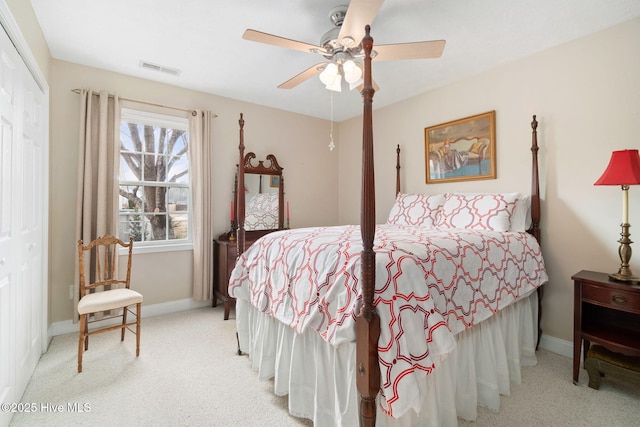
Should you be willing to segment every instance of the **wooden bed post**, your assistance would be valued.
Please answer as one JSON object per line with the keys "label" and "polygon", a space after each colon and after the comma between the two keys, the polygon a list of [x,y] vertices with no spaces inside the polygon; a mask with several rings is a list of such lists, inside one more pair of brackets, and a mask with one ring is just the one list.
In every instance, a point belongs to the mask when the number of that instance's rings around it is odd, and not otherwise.
{"label": "wooden bed post", "polygon": [[[531,217],[532,223],[529,232],[535,237],[539,244],[541,244],[541,232],[539,227],[541,214],[540,202],[539,179],[538,153],[539,149],[537,141],[537,129],[538,123],[536,119],[536,115],[534,115],[531,123],[532,131],[532,141],[531,145],[532,159],[531,207]],[[537,324],[538,334],[536,346],[537,351],[542,333],[541,327],[542,307],[542,302],[544,290],[543,286],[537,287],[538,301],[538,313]]]}
{"label": "wooden bed post", "polygon": [[245,194],[244,190],[245,186],[244,179],[244,152],[245,148],[244,143],[244,129],[243,131],[244,124],[243,113],[240,113],[239,126],[239,154],[237,192],[237,199],[236,203],[237,207],[237,213],[236,213],[238,222],[237,241],[237,253],[239,257],[244,252],[245,244],[245,231],[244,227],[245,211]]}
{"label": "wooden bed post", "polygon": [[531,123],[532,131],[532,144],[531,148],[532,156],[532,184],[531,191],[531,215],[532,223],[530,232],[540,243],[540,230],[539,226],[541,213],[540,208],[539,178],[538,165],[538,154],[539,148],[537,142],[537,129],[538,123],[536,119],[536,115],[533,115],[533,119]]}
{"label": "wooden bed post", "polygon": [[380,386],[380,374],[377,349],[380,332],[380,320],[375,311],[373,303],[375,288],[375,253],[372,248],[375,234],[375,202],[373,140],[372,121],[372,103],[374,92],[371,75],[371,53],[374,41],[370,35],[370,25],[365,26],[366,34],[362,41],[363,48],[365,53],[364,62],[364,86],[362,90],[363,105],[362,186],[361,222],[361,231],[363,242],[361,274],[362,298],[362,305],[361,310],[356,319],[356,367],[357,387],[360,394],[360,425],[374,427],[376,416],[376,399]]}

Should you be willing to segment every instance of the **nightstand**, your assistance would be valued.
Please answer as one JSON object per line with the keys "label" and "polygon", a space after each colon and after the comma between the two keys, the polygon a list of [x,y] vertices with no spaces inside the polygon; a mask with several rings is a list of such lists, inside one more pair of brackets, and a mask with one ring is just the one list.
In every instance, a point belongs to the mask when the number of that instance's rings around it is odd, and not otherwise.
{"label": "nightstand", "polygon": [[640,356],[640,286],[612,280],[604,273],[583,270],[571,277],[574,282],[574,338],[573,361],[573,382],[577,385],[579,377],[581,348],[584,360],[592,343],[600,345],[613,352],[636,357]]}
{"label": "nightstand", "polygon": [[[213,289],[212,306],[216,307],[219,298],[224,304],[224,320],[228,320],[231,306],[235,305],[235,299],[229,296],[228,291],[229,278],[237,260],[238,255],[237,246],[237,240],[228,240],[228,232],[221,235],[213,241]],[[258,232],[247,232],[245,238],[245,250],[251,246],[256,240],[267,232],[260,231]]]}
{"label": "nightstand", "polygon": [[228,240],[226,233],[214,241],[213,260],[214,276],[212,305],[216,307],[219,298],[224,304],[224,320],[228,320],[231,306],[234,302],[233,298],[229,297],[228,292],[228,287],[230,275],[235,265],[237,258],[237,242]]}

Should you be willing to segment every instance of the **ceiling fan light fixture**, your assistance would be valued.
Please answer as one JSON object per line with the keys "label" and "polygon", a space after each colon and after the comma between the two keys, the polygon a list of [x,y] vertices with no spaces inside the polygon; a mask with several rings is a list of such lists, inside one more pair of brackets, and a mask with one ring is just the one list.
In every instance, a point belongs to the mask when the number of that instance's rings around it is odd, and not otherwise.
{"label": "ceiling fan light fixture", "polygon": [[341,83],[342,77],[340,74],[336,74],[335,79],[331,82],[325,86],[326,89],[337,92],[341,92]]}
{"label": "ceiling fan light fixture", "polygon": [[341,90],[341,77],[337,64],[333,63],[328,63],[324,70],[320,73],[319,77],[321,81],[327,89],[340,92]]}
{"label": "ceiling fan light fixture", "polygon": [[362,78],[359,78],[357,81],[353,82],[349,82],[349,89],[352,90],[359,87],[359,86],[364,84],[364,82]]}
{"label": "ceiling fan light fixture", "polygon": [[[338,91],[343,76],[351,89],[362,86],[363,65],[359,62],[365,57],[361,40],[365,35],[364,24],[374,20],[384,0],[351,0],[348,5],[337,6],[330,11],[329,17],[334,26],[321,37],[319,46],[247,28],[242,37],[243,39],[310,53],[318,54],[324,58],[324,62],[317,64],[298,74],[278,86],[283,89],[290,89],[318,74],[324,86],[328,89]],[[436,58],[441,56],[446,40],[426,41],[380,45],[371,51],[371,58],[386,61],[390,60]],[[378,90],[376,83],[372,80],[373,90]],[[354,59],[356,68],[352,67]]]}
{"label": "ceiling fan light fixture", "polygon": [[326,85],[329,85],[333,83],[337,76],[339,76],[339,73],[337,65],[333,63],[328,63],[320,74],[319,77],[322,83]]}
{"label": "ceiling fan light fixture", "polygon": [[346,60],[343,65],[343,69],[345,81],[351,84],[356,82],[361,79],[362,75],[362,70],[357,66],[353,60]]}

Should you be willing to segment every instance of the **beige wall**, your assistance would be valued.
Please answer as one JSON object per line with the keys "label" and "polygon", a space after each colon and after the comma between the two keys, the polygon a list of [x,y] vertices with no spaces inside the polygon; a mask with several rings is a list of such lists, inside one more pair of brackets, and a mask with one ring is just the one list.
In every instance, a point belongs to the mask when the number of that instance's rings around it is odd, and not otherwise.
{"label": "beige wall", "polygon": [[[51,127],[50,178],[51,182],[50,211],[51,234],[50,277],[51,323],[70,319],[73,306],[68,294],[74,275],[74,229],[77,181],[79,98],[71,89],[84,87],[116,93],[121,97],[186,109],[198,108],[211,110],[218,115],[214,125],[214,148],[215,162],[213,196],[216,206],[212,223],[216,235],[229,230],[229,203],[232,198],[233,179],[238,157],[239,113],[244,113],[246,151],[254,151],[259,159],[265,159],[268,153],[274,154],[284,169],[285,197],[290,203],[291,227],[336,224],[338,218],[336,189],[337,185],[338,151],[330,152],[327,148],[330,125],[327,121],[197,92],[53,59],[51,69]],[[133,277],[137,287],[145,296],[145,304],[154,304],[191,297],[191,251],[170,253],[135,255]]]}
{"label": "beige wall", "polygon": [[[531,114],[538,114],[542,205],[542,245],[550,280],[545,289],[543,305],[543,330],[546,335],[572,341],[573,309],[573,286],[570,276],[582,269],[615,272],[620,264],[617,253],[621,219],[621,190],[617,187],[598,187],[592,186],[607,166],[612,150],[639,147],[640,111],[640,18],[484,73],[471,78],[374,112],[374,134],[376,161],[377,219],[384,222],[393,201],[395,170],[395,146],[400,143],[402,151],[402,191],[407,192],[440,193],[450,191],[530,191],[530,168]],[[497,180],[425,185],[424,128],[429,126],[496,109]],[[340,123],[340,223],[359,221],[359,202],[353,200],[353,194],[359,193],[361,119]],[[640,186],[630,189],[630,223],[640,227],[640,190]],[[640,250],[636,249],[631,265],[634,272],[640,275]],[[640,242],[640,228],[631,227],[631,239]]]}

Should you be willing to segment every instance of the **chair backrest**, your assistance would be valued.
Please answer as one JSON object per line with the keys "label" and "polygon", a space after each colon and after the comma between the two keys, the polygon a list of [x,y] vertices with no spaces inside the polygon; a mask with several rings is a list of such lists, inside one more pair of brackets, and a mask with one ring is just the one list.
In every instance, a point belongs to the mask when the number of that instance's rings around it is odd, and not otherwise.
{"label": "chair backrest", "polygon": [[[117,288],[123,285],[128,289],[130,286],[130,281],[132,257],[133,239],[127,243],[111,235],[105,235],[95,239],[85,246],[82,240],[78,240],[78,247],[80,298],[84,297],[88,290],[103,286],[110,288]],[[119,247],[128,248],[127,264],[126,275],[124,279],[119,279],[117,268],[118,251]],[[84,257],[91,256],[88,260]]]}

